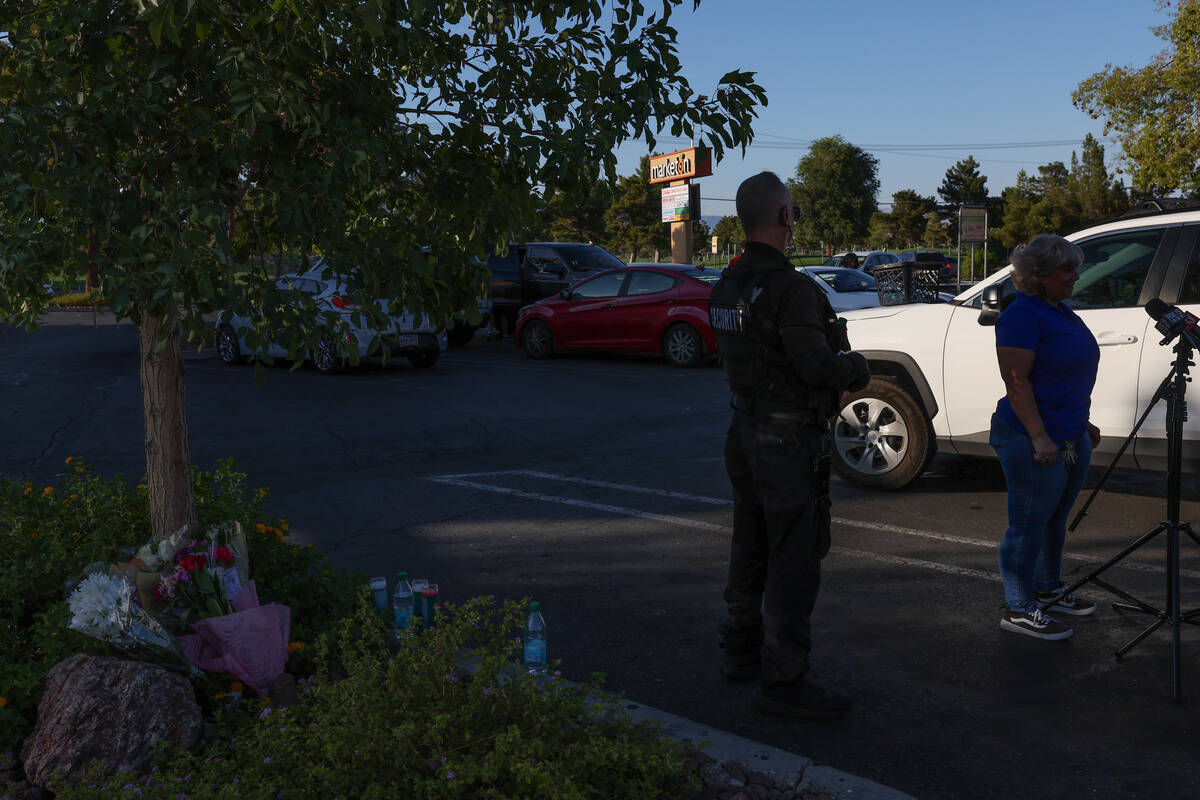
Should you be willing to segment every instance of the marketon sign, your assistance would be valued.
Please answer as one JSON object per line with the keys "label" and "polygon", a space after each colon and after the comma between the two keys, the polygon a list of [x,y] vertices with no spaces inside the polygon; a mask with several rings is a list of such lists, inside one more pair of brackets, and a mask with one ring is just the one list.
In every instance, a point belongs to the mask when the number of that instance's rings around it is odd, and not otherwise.
{"label": "marketon sign", "polygon": [[649,162],[649,184],[693,178],[712,176],[711,151],[706,147],[684,149],[683,150],[663,155],[651,156]]}

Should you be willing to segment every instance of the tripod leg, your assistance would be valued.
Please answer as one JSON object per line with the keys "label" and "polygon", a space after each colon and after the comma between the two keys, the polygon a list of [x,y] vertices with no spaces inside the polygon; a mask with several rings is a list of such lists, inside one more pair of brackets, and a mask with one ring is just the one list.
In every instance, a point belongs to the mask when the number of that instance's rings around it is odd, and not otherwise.
{"label": "tripod leg", "polygon": [[[1098,576],[1168,528],[1167,523],[1161,523],[1129,545],[1116,555],[1093,570],[1073,584],[1063,590],[1063,594],[1071,594],[1088,582],[1093,581],[1102,586],[1109,591],[1119,595],[1134,603],[1139,602],[1122,592],[1116,591],[1097,579]],[[1045,608],[1051,604],[1047,603],[1041,607]]]}

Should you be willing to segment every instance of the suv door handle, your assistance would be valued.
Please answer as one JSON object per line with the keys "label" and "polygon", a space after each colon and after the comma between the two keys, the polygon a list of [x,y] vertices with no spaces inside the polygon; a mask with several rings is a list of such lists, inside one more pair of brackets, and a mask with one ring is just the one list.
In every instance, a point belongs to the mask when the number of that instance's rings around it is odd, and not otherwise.
{"label": "suv door handle", "polygon": [[1111,346],[1137,343],[1138,339],[1137,335],[1127,334],[1122,334],[1111,332],[1104,332],[1097,336],[1097,341],[1099,346]]}
{"label": "suv door handle", "polygon": [[676,301],[672,298],[666,298],[661,301],[662,304],[672,304]]}

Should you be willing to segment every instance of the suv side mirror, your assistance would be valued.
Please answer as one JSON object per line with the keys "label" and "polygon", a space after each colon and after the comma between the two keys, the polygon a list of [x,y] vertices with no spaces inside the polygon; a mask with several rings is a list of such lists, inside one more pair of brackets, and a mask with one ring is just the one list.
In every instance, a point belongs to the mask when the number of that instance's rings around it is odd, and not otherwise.
{"label": "suv side mirror", "polygon": [[568,289],[564,289],[559,292],[559,297],[564,300],[568,300],[572,299],[572,292]]}
{"label": "suv side mirror", "polygon": [[982,308],[978,320],[979,324],[983,326],[994,326],[1002,309],[1003,285],[998,283],[989,286],[984,289],[981,296]]}

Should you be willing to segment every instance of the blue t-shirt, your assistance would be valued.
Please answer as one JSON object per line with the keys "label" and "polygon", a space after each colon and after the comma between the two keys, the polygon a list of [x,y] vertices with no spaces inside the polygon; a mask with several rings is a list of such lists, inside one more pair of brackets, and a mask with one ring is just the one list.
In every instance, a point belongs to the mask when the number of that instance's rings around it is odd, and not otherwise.
{"label": "blue t-shirt", "polygon": [[[1095,383],[1100,355],[1096,339],[1075,312],[1063,303],[1052,305],[1042,298],[1018,293],[1015,299],[1000,315],[996,324],[996,343],[998,347],[1011,347],[1035,351],[1036,355],[1028,377],[1038,409],[1050,439],[1058,442],[1078,439],[1086,430],[1090,409],[1090,396]],[[997,404],[997,413],[1003,421],[1024,430],[1006,394]]]}

